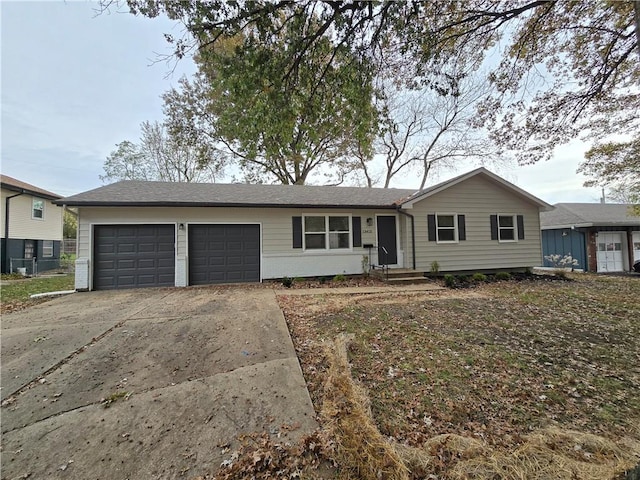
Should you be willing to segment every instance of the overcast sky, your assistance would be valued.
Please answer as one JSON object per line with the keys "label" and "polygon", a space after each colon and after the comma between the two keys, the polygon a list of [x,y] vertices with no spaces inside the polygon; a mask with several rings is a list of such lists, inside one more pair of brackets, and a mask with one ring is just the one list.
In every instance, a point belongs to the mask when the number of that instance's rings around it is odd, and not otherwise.
{"label": "overcast sky", "polygon": [[[156,63],[159,54],[172,53],[163,33],[180,34],[182,28],[166,19],[137,17],[126,13],[96,14],[97,4],[82,2],[18,2],[0,1],[1,35],[1,165],[2,173],[66,196],[100,186],[103,163],[116,144],[124,140],[138,141],[142,121],[162,120],[161,94],[176,84],[182,75],[191,75],[196,69],[189,58],[176,64]],[[525,167],[504,168],[495,172],[549,203],[599,201],[600,190],[581,187],[585,179],[574,173],[587,147],[576,142],[559,149],[551,161]],[[415,179],[407,178],[391,186],[406,188],[418,187]],[[464,171],[457,171],[433,180],[439,181]]]}

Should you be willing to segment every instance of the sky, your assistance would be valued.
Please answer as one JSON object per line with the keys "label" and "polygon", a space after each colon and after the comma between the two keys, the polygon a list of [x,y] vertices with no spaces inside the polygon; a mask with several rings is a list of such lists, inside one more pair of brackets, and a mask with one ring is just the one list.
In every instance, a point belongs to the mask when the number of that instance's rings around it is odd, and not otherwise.
{"label": "sky", "polygon": [[[108,13],[97,14],[98,3],[50,0],[46,2],[22,2],[0,1],[0,90],[1,94],[0,167],[2,173],[65,196],[89,190],[104,185],[100,179],[105,159],[118,143],[124,140],[138,141],[140,134],[140,124],[144,121],[162,120],[162,93],[175,86],[183,75],[190,76],[196,71],[195,66],[189,57],[169,64],[159,57],[173,52],[163,36],[167,32],[180,37],[182,26],[165,18],[150,19],[112,10]],[[557,149],[553,159],[530,166],[511,166],[493,170],[506,179],[548,203],[569,202],[598,202],[601,195],[599,188],[583,188],[584,178],[575,172],[589,145],[576,141]],[[408,176],[391,185],[400,188],[417,188],[416,179]],[[464,172],[460,170],[433,177],[433,183]]]}

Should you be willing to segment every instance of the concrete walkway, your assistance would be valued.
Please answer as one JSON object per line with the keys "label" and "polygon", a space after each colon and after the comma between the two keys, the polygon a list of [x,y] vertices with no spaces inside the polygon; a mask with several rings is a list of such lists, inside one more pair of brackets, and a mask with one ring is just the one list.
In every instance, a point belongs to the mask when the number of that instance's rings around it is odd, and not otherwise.
{"label": "concrete walkway", "polygon": [[447,290],[443,287],[432,284],[417,284],[413,285],[393,286],[365,287],[329,287],[325,288],[287,289],[275,289],[276,295],[286,295],[291,296],[345,294],[353,295],[364,294],[393,293],[405,293],[426,292]]}
{"label": "concrete walkway", "polygon": [[279,437],[279,441],[292,441],[316,428],[315,415],[292,343],[273,290],[227,290],[200,288],[196,289],[148,289],[131,291],[76,293],[2,318],[2,478],[95,479],[156,479],[191,478],[213,472],[230,456],[239,434],[264,431]]}

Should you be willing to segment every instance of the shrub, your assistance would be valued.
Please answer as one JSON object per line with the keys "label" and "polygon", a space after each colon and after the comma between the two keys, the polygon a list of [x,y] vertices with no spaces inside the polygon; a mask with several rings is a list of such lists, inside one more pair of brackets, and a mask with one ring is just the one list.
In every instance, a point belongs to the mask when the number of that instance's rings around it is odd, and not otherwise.
{"label": "shrub", "polygon": [[566,279],[567,277],[567,273],[565,270],[559,269],[557,269],[553,271],[554,275],[559,278]]}
{"label": "shrub", "polygon": [[548,261],[552,267],[557,269],[564,268],[569,268],[573,269],[574,267],[578,266],[578,260],[573,258],[570,253],[568,255],[564,255],[556,254],[544,256],[544,259]]}
{"label": "shrub", "polygon": [[333,281],[336,282],[343,282],[347,280],[345,275],[341,274],[340,274],[333,276]]}
{"label": "shrub", "polygon": [[472,277],[473,281],[478,282],[486,282],[487,280],[487,276],[484,274],[477,272],[478,273],[474,273]]}
{"label": "shrub", "polygon": [[502,272],[497,272],[495,275],[495,279],[498,280],[510,280],[511,278],[511,274],[508,272],[500,271]]}
{"label": "shrub", "polygon": [[454,276],[450,274],[446,274],[443,278],[444,278],[444,282],[446,287],[450,288],[454,288],[456,285],[456,280]]}
{"label": "shrub", "polygon": [[300,283],[305,281],[305,278],[301,277],[295,277],[293,280],[294,283]]}
{"label": "shrub", "polygon": [[459,283],[462,284],[468,284],[469,282],[469,277],[466,275],[458,275],[456,278]]}
{"label": "shrub", "polygon": [[287,288],[289,288],[291,287],[293,283],[293,279],[289,277],[283,277],[282,280],[282,285]]}
{"label": "shrub", "polygon": [[327,277],[319,277],[319,280],[320,284],[325,284],[327,281]]}
{"label": "shrub", "polygon": [[436,275],[439,273],[440,269],[439,263],[437,261],[433,261],[431,264],[430,271],[431,273]]}
{"label": "shrub", "polygon": [[526,267],[525,272],[524,270],[524,274],[526,277],[530,277],[533,276],[533,269],[530,267]]}

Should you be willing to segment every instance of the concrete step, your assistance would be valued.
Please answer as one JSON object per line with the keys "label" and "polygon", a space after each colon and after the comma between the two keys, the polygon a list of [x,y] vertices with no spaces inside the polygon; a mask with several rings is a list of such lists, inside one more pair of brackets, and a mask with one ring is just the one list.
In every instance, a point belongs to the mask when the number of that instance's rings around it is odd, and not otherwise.
{"label": "concrete step", "polygon": [[389,269],[388,271],[378,270],[372,270],[371,274],[377,276],[381,278],[400,278],[409,277],[413,278],[418,277],[422,277],[423,273],[418,271],[407,269]]}
{"label": "concrete step", "polygon": [[406,276],[408,277],[390,277],[385,281],[390,285],[416,284],[429,283],[431,280],[423,276],[410,276],[412,277]]}

